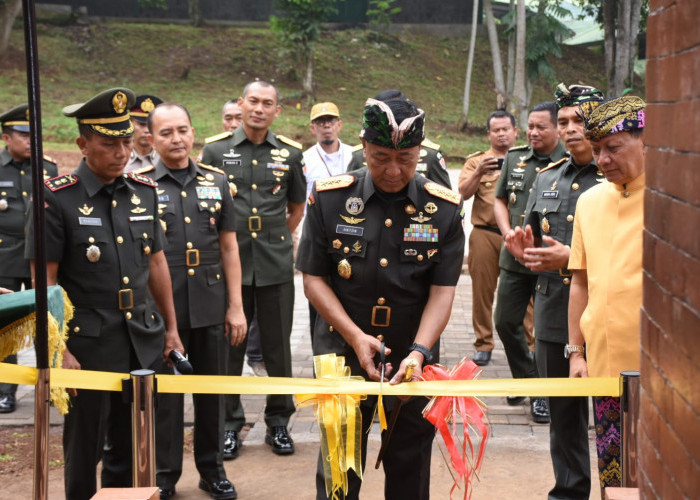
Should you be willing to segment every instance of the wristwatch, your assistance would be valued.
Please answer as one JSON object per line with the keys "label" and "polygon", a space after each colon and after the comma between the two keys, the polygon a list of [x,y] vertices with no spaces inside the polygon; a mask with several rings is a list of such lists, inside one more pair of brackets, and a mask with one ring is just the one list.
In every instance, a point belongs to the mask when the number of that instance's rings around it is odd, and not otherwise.
{"label": "wristwatch", "polygon": [[425,363],[430,363],[433,357],[431,351],[425,346],[421,344],[413,343],[409,348],[409,352],[416,351],[422,354],[424,358]]}
{"label": "wristwatch", "polygon": [[574,353],[584,353],[585,351],[585,347],[580,345],[574,345],[566,344],[565,347],[564,351],[564,355],[565,359],[569,359],[571,354]]}

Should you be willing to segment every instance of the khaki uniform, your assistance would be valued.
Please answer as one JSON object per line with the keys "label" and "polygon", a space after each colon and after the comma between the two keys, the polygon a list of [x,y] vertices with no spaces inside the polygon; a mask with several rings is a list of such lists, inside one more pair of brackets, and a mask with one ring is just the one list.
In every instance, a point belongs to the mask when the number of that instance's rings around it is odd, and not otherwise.
{"label": "khaki uniform", "polygon": [[[534,296],[538,276],[517,261],[503,245],[500,252],[499,265],[501,269],[497,294],[497,303],[494,317],[497,332],[503,343],[511,372],[514,378],[527,378],[536,377],[537,371],[528,348],[523,327],[523,323],[528,305]],[[496,188],[495,197],[507,200],[511,227],[523,226],[527,201],[537,172],[553,162],[561,160],[566,154],[564,147],[559,143],[548,156],[537,156],[529,145],[512,148],[505,157],[501,174]]]}
{"label": "khaki uniform", "polygon": [[[243,305],[248,324],[252,323],[256,310],[265,367],[270,376],[292,377],[290,342],[294,302],[293,265],[293,246],[291,234],[286,222],[287,203],[304,203],[306,194],[306,183],[303,171],[304,164],[301,145],[287,138],[268,131],[265,141],[260,144],[251,143],[242,126],[232,132],[223,133],[208,139],[202,153],[202,163],[221,168],[225,173],[233,195],[237,235],[241,260]],[[265,413],[267,427],[286,426],[295,409],[291,395],[268,395]],[[226,430],[240,431],[246,422],[239,395],[226,396]],[[247,338],[242,344],[230,347],[228,375],[241,375],[247,343]]]}
{"label": "khaki uniform", "polygon": [[[440,149],[439,145],[425,138],[421,143],[420,154],[420,158],[415,172],[426,178],[451,189],[451,185],[444,157]],[[364,155],[362,143],[352,148],[352,159],[347,169],[348,172],[360,169],[367,166]]]}

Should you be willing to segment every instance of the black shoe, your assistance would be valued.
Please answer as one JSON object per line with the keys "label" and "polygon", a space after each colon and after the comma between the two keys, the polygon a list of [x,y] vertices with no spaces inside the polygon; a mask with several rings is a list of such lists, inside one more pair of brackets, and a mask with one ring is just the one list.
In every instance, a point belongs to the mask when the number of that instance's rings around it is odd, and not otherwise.
{"label": "black shoe", "polygon": [[477,351],[472,360],[476,365],[481,366],[485,366],[490,362],[491,358],[491,351]]}
{"label": "black shoe", "polygon": [[531,398],[531,414],[534,422],[539,423],[545,424],[550,422],[549,410],[546,399],[542,398]]}
{"label": "black shoe", "polygon": [[16,411],[16,400],[14,394],[0,394],[0,413],[10,413]]}
{"label": "black shoe", "polygon": [[272,429],[268,428],[265,438],[265,443],[271,446],[274,453],[280,455],[286,455],[293,454],[295,450],[293,440],[289,435],[286,426],[274,426]]}
{"label": "black shoe", "polygon": [[171,497],[175,495],[176,493],[175,487],[171,487],[173,488],[160,488],[160,500],[167,500]]}
{"label": "black shoe", "polygon": [[508,405],[512,406],[516,406],[521,404],[525,399],[525,397],[519,396],[507,396],[506,399]]}
{"label": "black shoe", "polygon": [[218,480],[210,482],[202,478],[201,477],[199,484],[199,488],[208,492],[213,499],[218,500],[236,499],[237,495],[236,491],[232,483],[226,479]]}
{"label": "black shoe", "polygon": [[224,436],[223,459],[226,460],[231,460],[237,458],[242,444],[238,431],[226,430]]}

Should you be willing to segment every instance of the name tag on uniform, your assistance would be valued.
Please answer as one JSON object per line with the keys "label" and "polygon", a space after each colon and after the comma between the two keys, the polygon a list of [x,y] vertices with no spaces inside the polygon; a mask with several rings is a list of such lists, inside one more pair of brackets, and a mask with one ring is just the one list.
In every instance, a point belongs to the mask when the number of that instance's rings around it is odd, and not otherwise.
{"label": "name tag on uniform", "polygon": [[549,199],[557,199],[558,197],[558,191],[543,191],[542,194],[542,198]]}
{"label": "name tag on uniform", "polygon": [[511,173],[511,178],[520,179],[524,179],[524,174],[522,173]]}
{"label": "name tag on uniform", "polygon": [[197,199],[206,199],[221,200],[221,194],[218,186],[208,187],[210,186],[196,186]]}
{"label": "name tag on uniform", "polygon": [[79,217],[79,223],[80,225],[89,226],[102,226],[102,223],[101,218],[85,217]]}
{"label": "name tag on uniform", "polygon": [[152,215],[144,215],[142,216],[130,216],[129,219],[130,222],[137,221],[150,221],[154,220],[154,216]]}
{"label": "name tag on uniform", "polygon": [[0,181],[0,187],[14,187],[14,182],[12,181]]}
{"label": "name tag on uniform", "polygon": [[169,198],[169,194],[160,194],[162,195],[158,195],[158,201],[161,202],[166,202],[170,201]]}
{"label": "name tag on uniform", "polygon": [[225,160],[227,159],[223,160],[223,165],[224,167],[241,166],[242,163],[241,160]]}
{"label": "name tag on uniform", "polygon": [[358,236],[362,236],[364,231],[364,227],[353,226],[338,224],[336,227],[336,233],[341,234],[346,234]]}

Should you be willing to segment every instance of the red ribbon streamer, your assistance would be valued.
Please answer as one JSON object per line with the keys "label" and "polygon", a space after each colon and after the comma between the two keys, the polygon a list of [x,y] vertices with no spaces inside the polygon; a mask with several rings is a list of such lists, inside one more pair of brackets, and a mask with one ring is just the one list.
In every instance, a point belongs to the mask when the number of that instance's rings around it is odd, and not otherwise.
{"label": "red ribbon streamer", "polygon": [[[486,407],[477,397],[447,397],[441,396],[432,398],[423,411],[424,418],[431,422],[440,433],[446,445],[454,472],[455,482],[450,492],[450,497],[459,484],[460,479],[464,481],[464,499],[471,498],[472,484],[472,478],[479,469],[482,463],[489,434],[489,426],[486,414]],[[450,371],[442,365],[429,365],[423,368],[423,379],[430,381],[459,380],[473,380],[481,374],[479,367],[468,358],[464,358]],[[476,457],[474,446],[469,429],[473,429],[481,437]],[[459,448],[458,444],[459,440],[456,428],[459,419],[463,425],[463,439]]]}

